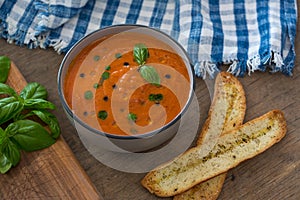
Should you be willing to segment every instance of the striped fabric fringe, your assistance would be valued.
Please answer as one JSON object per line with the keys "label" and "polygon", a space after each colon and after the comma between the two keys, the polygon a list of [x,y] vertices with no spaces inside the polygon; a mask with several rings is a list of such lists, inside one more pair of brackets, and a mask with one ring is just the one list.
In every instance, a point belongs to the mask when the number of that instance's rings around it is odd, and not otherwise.
{"label": "striped fabric fringe", "polygon": [[189,54],[197,76],[204,78],[209,77],[214,78],[223,64],[229,64],[228,71],[237,76],[242,76],[257,71],[281,72],[291,77],[294,66],[295,54],[294,44],[296,35],[297,13],[297,6],[295,0],[210,0],[147,0],[139,1],[117,0],[74,0],[70,1],[52,0],[12,0],[8,1],[0,0],[0,36],[17,45],[26,45],[30,48],[40,47],[45,48],[52,47],[59,53],[67,52],[80,38],[100,28],[118,24],[139,24],[149,26],[160,30],[168,34],[182,45]]}

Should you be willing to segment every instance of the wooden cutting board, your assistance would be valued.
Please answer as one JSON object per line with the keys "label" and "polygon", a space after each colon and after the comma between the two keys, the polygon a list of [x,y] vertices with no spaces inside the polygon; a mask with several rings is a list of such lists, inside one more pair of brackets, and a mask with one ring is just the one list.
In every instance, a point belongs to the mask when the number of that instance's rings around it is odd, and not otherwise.
{"label": "wooden cutting board", "polygon": [[[66,200],[71,199],[103,199],[100,195],[79,163],[76,159],[72,151],[62,137],[61,135],[56,143],[50,147],[42,150],[28,153],[29,152],[23,152],[21,156],[21,161],[17,166],[13,168],[6,174],[0,176],[0,199],[10,200],[13,199],[62,199]],[[25,79],[16,66],[12,62],[10,73],[7,82],[7,84],[14,88],[19,93],[27,83]]]}

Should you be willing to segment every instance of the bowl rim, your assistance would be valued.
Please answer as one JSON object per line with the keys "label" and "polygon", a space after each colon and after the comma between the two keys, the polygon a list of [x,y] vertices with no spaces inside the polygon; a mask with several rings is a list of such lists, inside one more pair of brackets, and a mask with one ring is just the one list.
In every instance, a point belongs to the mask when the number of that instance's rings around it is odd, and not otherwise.
{"label": "bowl rim", "polygon": [[[135,24],[116,24],[118,25],[113,25],[102,28],[96,29],[98,30],[93,31],[79,39],[67,52],[64,57],[61,63],[59,68],[57,77],[58,91],[60,101],[64,109],[67,113],[72,119],[91,132],[98,135],[104,136],[110,138],[127,140],[147,138],[162,133],[166,129],[176,123],[187,110],[191,103],[194,97],[195,83],[195,73],[193,65],[186,51],[179,42],[178,42],[169,35],[159,29],[143,25]],[[142,28],[149,29],[158,33],[166,37],[178,47],[183,53],[187,60],[189,64],[191,73],[190,80],[190,93],[188,99],[180,113],[168,123],[161,127],[152,131],[140,134],[134,135],[120,135],[109,133],[104,132],[90,126],[86,123],[81,120],[76,114],[72,112],[72,110],[67,103],[65,97],[63,90],[62,76],[64,68],[66,62],[69,58],[69,56],[76,47],[83,42],[92,35],[105,30],[118,28],[119,27],[132,27],[132,29],[137,28]],[[89,45],[87,44],[85,47]]]}

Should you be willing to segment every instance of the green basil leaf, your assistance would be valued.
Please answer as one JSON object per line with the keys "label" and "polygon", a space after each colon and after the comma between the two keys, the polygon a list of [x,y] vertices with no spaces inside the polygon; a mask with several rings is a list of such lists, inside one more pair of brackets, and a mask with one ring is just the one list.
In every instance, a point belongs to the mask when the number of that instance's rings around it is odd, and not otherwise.
{"label": "green basil leaf", "polygon": [[55,143],[55,141],[49,134],[43,126],[36,122],[29,120],[20,120],[10,124],[5,130],[7,132],[13,133],[13,135],[10,139],[21,149],[25,150],[26,151],[33,151],[42,149],[50,146]]}
{"label": "green basil leaf", "polygon": [[[5,131],[0,127],[0,145],[2,145],[6,137]],[[0,150],[1,152],[1,147]]]}
{"label": "green basil leaf", "polygon": [[13,118],[23,110],[23,104],[19,101],[13,97],[8,97],[6,98],[0,99],[0,124],[4,123]]}
{"label": "green basil leaf", "polygon": [[0,151],[0,173],[4,174],[5,173],[12,167],[12,164],[6,156]]}
{"label": "green basil leaf", "polygon": [[105,67],[106,68],[104,69],[109,71],[111,68],[111,66],[109,65]]}
{"label": "green basil leaf", "polygon": [[155,68],[151,66],[144,65],[139,68],[139,71],[142,77],[148,82],[152,84],[160,85],[160,78]]}
{"label": "green basil leaf", "polygon": [[156,94],[150,94],[148,97],[148,98],[150,101],[154,101],[155,103],[159,103],[162,99],[163,101],[163,95],[160,93]]}
{"label": "green basil leaf", "polygon": [[59,137],[60,133],[60,127],[57,119],[54,115],[49,112],[45,110],[35,110],[31,112],[33,113],[37,116],[45,123],[49,126],[51,133],[53,138],[56,139]]}
{"label": "green basil leaf", "polygon": [[46,88],[38,83],[34,82],[30,83],[28,83],[21,92],[20,95],[23,99],[46,99],[48,94]]}
{"label": "green basil leaf", "polygon": [[149,56],[149,53],[147,48],[145,44],[141,43],[134,45],[133,54],[134,58],[136,62],[140,65],[144,65],[146,61],[146,60]]}
{"label": "green basil leaf", "polygon": [[5,94],[10,96],[14,96],[15,98],[19,98],[17,93],[16,93],[14,89],[7,85],[3,83],[0,83],[0,94]]}
{"label": "green basil leaf", "polygon": [[104,120],[108,117],[108,113],[104,110],[100,110],[102,111],[99,111],[97,116],[99,116],[97,117],[101,119]]}
{"label": "green basil leaf", "polygon": [[1,73],[0,79],[0,83],[5,83],[8,77],[10,69],[11,62],[9,58],[5,56],[0,56],[0,75]]}
{"label": "green basil leaf", "polygon": [[101,78],[99,82],[99,85],[102,85],[104,81],[110,77],[110,73],[106,71],[104,71],[101,76]]}
{"label": "green basil leaf", "polygon": [[9,140],[7,133],[1,128],[0,133],[0,152],[3,152],[4,147],[6,147]]}
{"label": "green basil leaf", "polygon": [[[26,128],[30,129],[29,130],[33,128],[29,126],[34,126],[31,124],[31,121],[32,120],[19,120],[14,122],[13,122],[8,125],[4,131],[5,131],[5,132],[8,137],[12,137],[17,134],[18,134],[19,131],[24,132],[25,132]],[[28,125],[28,127],[25,126]],[[29,121],[30,121],[29,123],[28,121]],[[36,121],[35,123],[37,123]]]}
{"label": "green basil leaf", "polygon": [[21,157],[20,150],[18,148],[12,141],[8,140],[8,141],[7,145],[3,148],[3,152],[2,152],[6,157],[12,164],[14,166],[16,166],[19,162]]}
{"label": "green basil leaf", "polygon": [[88,100],[93,99],[93,92],[90,90],[86,91],[85,90],[84,97],[87,101]]}
{"label": "green basil leaf", "polygon": [[137,119],[137,115],[133,113],[129,113],[127,117],[128,117],[128,120],[132,121],[136,121]]}
{"label": "green basil leaf", "polygon": [[35,109],[39,110],[40,109],[53,109],[51,110],[55,109],[55,105],[52,103],[46,100],[42,99],[26,99],[24,102],[24,107],[27,109]]}

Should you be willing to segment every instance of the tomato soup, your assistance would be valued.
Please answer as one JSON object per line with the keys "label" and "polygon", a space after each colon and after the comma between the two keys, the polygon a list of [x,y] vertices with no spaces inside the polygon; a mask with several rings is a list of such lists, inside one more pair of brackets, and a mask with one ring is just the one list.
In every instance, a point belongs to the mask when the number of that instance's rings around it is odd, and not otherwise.
{"label": "tomato soup", "polygon": [[[140,33],[127,32],[123,32],[94,42],[86,47],[75,57],[70,66],[67,73],[64,84],[64,94],[68,103],[74,114],[91,127],[103,132],[116,135],[133,135],[147,133],[158,129],[169,123],[177,117],[187,103],[191,89],[190,86],[189,74],[186,68],[186,62],[178,55],[174,51],[171,47],[148,35]],[[143,65],[139,64],[134,56],[134,47],[138,44],[143,44],[147,49],[147,57]],[[159,78],[159,84],[150,82],[142,76],[141,69],[144,66],[155,69],[155,73]],[[151,77],[153,74],[145,74]]]}

